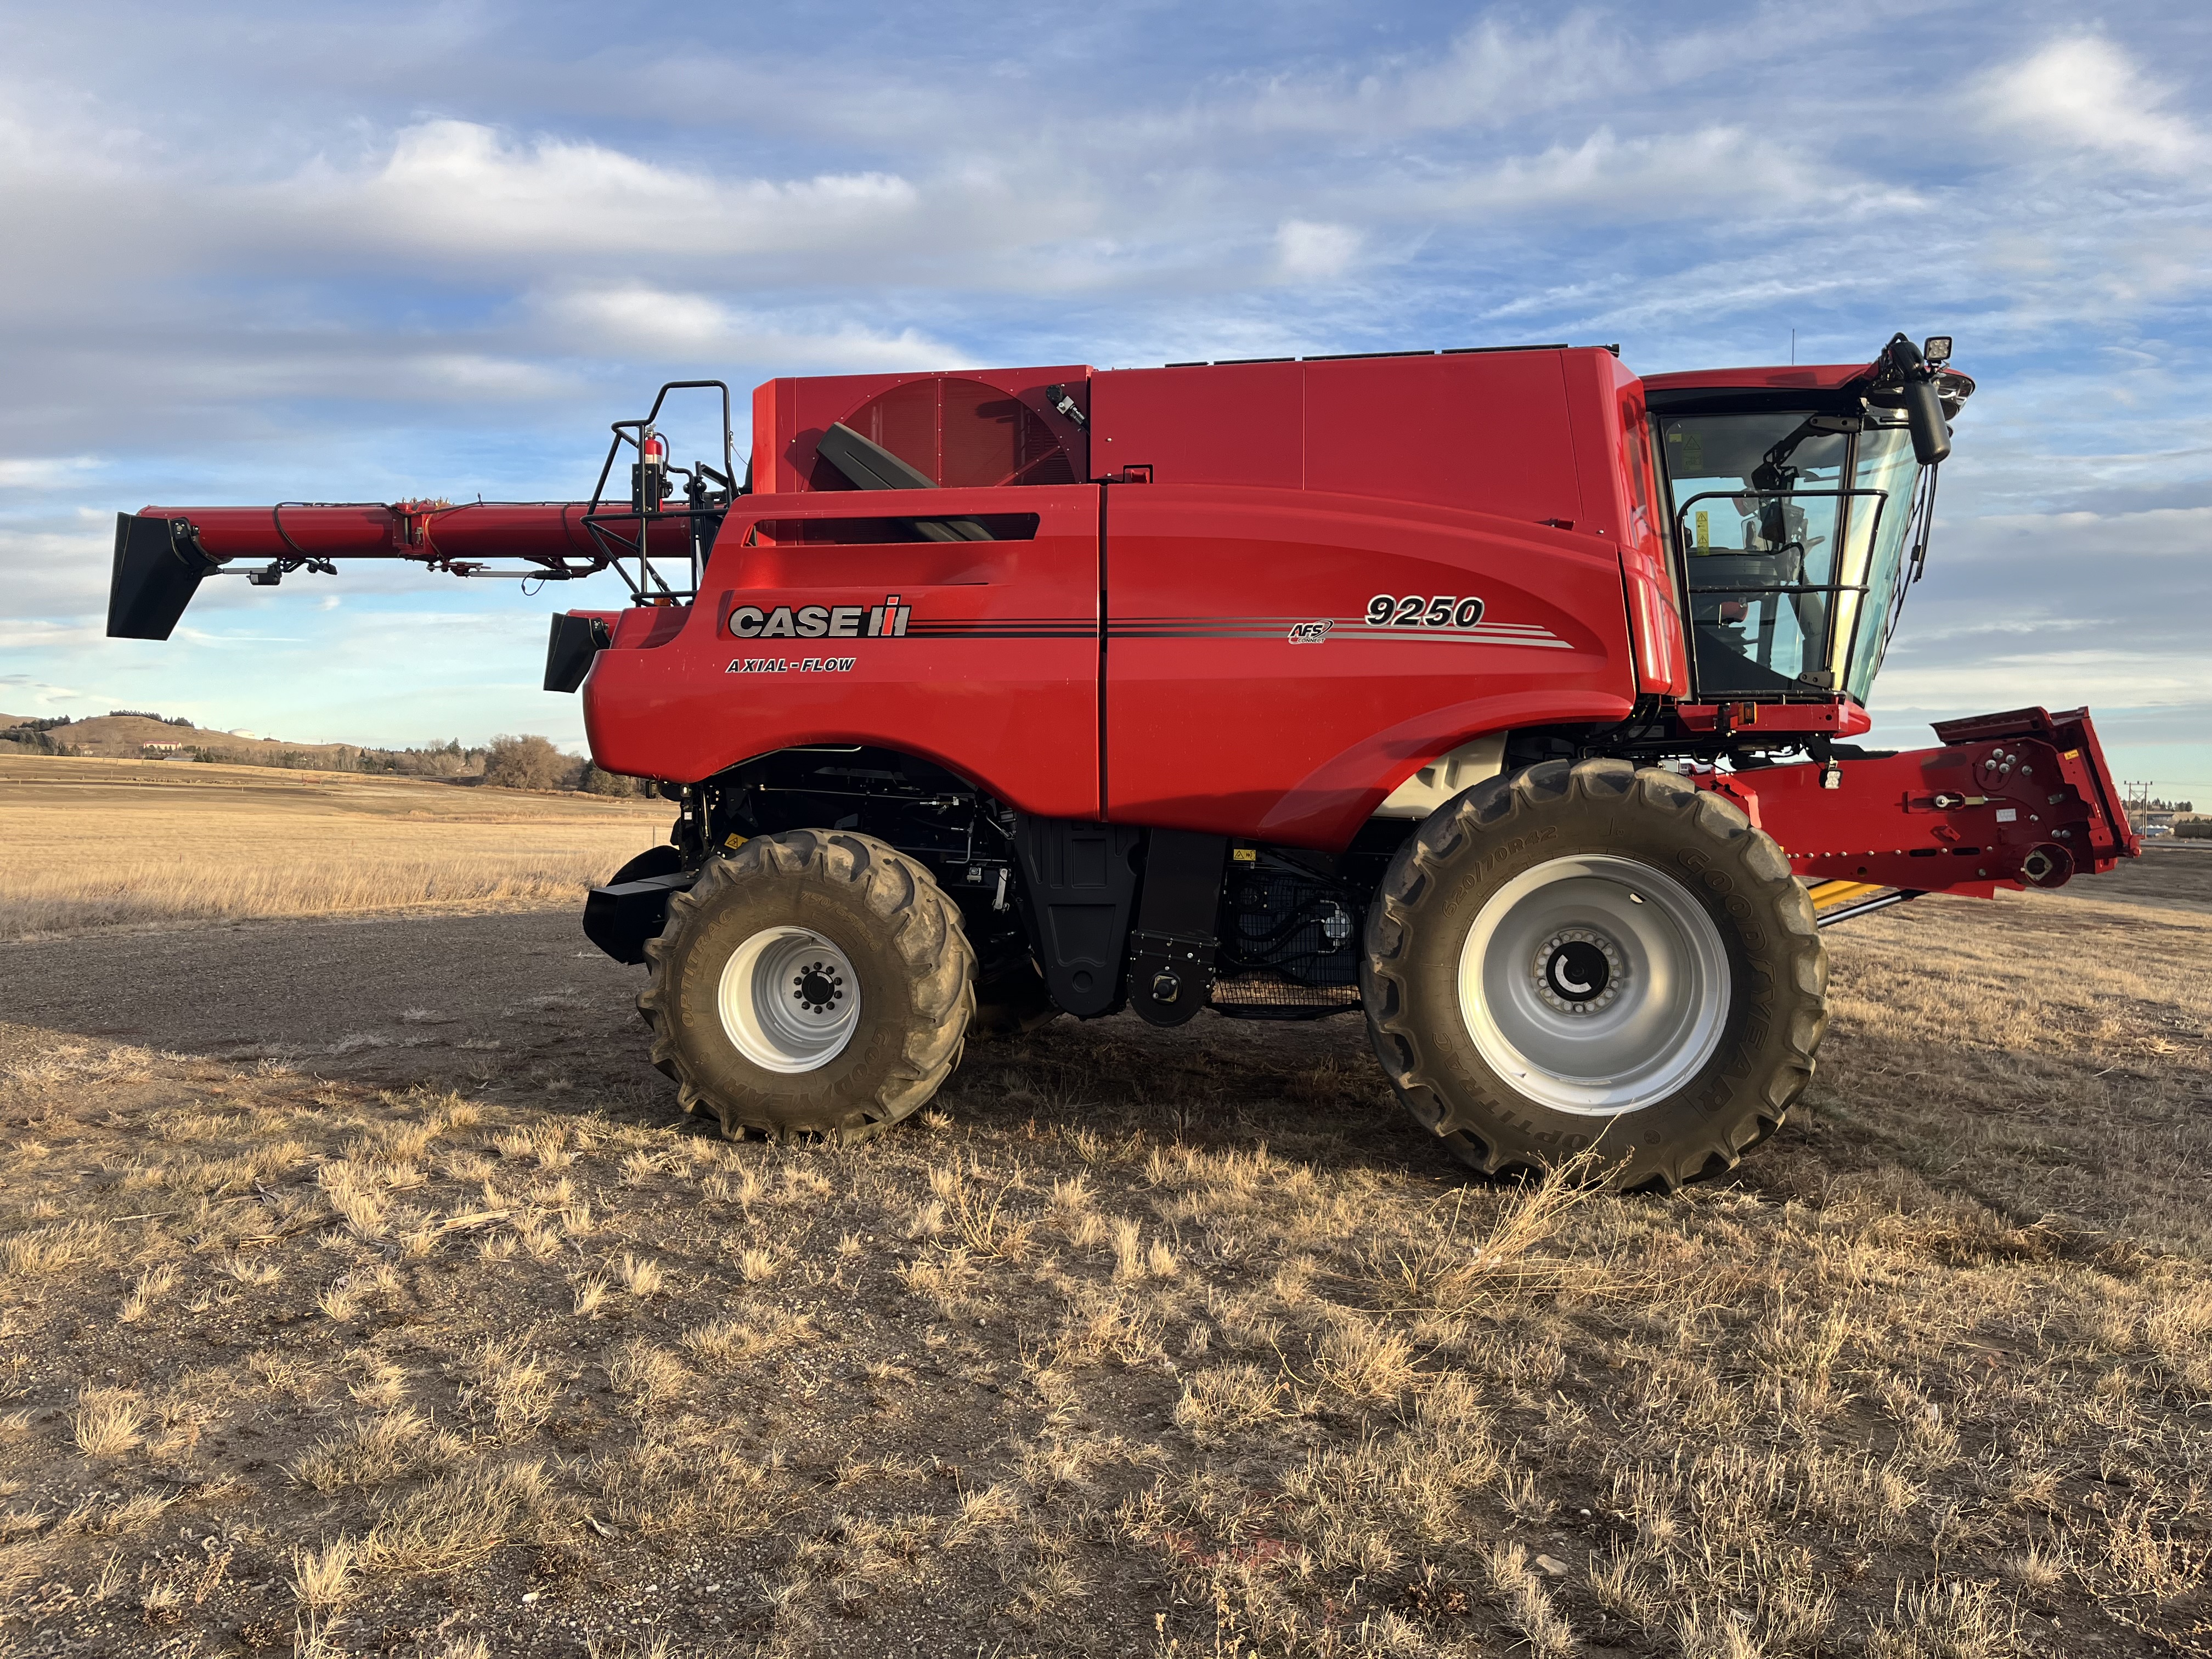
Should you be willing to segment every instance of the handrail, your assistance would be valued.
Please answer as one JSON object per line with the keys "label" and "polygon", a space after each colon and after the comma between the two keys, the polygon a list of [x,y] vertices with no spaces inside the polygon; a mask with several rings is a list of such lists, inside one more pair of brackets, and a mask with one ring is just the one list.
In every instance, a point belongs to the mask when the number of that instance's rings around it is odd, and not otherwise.
{"label": "handrail", "polygon": [[[1674,541],[1685,574],[1685,595],[1823,595],[1870,594],[1871,580],[1842,581],[1842,556],[1852,528],[1849,510],[1840,504],[1858,497],[1873,497],[1876,504],[1864,541],[1868,556],[1867,577],[1871,577],[1873,551],[1879,544],[1881,525],[1891,491],[1870,486],[1822,489],[1745,489],[1704,491],[1687,498],[1677,507],[1674,520]],[[1711,500],[1741,501],[1747,496],[1762,501],[1824,498],[1839,502],[1834,525],[1836,580],[1824,583],[1700,583],[1697,579],[1699,558],[1777,557],[1795,547],[1802,568],[1808,551],[1802,542],[1790,542],[1770,550],[1692,548],[1687,538],[1688,514],[1698,502]],[[1849,635],[1838,638],[1842,605],[1827,605],[1817,664],[1832,687],[1847,686],[1860,633],[1856,607]],[[1694,647],[1691,668],[1696,672]],[[1771,624],[1762,624],[1762,637]],[[1836,660],[1840,645],[1842,661]]]}
{"label": "handrail", "polygon": [[[664,382],[646,416],[610,422],[613,436],[581,522],[630,591],[635,603],[648,604],[648,587],[658,586],[660,603],[696,599],[703,559],[701,532],[704,520],[718,525],[743,489],[736,482],[731,398],[728,384],[717,379]],[[606,483],[624,442],[641,453],[667,397],[674,390],[712,388],[721,393],[724,465],[720,475],[724,487],[717,501],[701,474],[714,471],[702,461],[696,470],[674,466],[670,471],[690,473],[684,507],[676,508],[640,504],[641,498],[634,495],[629,507],[611,510],[604,506]],[[650,545],[653,523],[661,520],[684,520],[689,533],[691,586],[677,590],[653,566]],[[632,520],[640,523],[635,539],[611,526]],[[635,580],[622,565],[623,557],[635,554],[639,569]]]}

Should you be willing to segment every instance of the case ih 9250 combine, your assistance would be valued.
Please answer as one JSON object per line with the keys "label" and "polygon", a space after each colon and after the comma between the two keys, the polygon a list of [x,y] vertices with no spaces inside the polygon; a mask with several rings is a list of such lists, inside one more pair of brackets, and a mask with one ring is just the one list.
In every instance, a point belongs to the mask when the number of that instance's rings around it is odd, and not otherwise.
{"label": "case ih 9250 combine", "polygon": [[[155,507],[118,519],[110,634],[164,639],[204,576],[229,568],[263,585],[342,557],[405,558],[460,575],[623,574],[633,605],[554,617],[546,685],[582,693],[593,759],[680,802],[672,838],[590,896],[585,927],[611,956],[647,964],[653,1060],[729,1132],[860,1133],[915,1111],[945,1082],[973,1021],[1022,1025],[1052,1013],[1290,1019],[1364,1008],[1377,1056],[1413,1115],[1486,1171],[1556,1159],[1595,1142],[1625,1184],[1665,1186],[1725,1167],[1776,1127],[1811,1075],[1826,1021],[1822,924],[1923,894],[2056,885],[2137,852],[2086,714],[2021,710],[1939,726],[1940,748],[1893,755],[1850,747],[1906,588],[1924,560],[1937,465],[1972,381],[1898,335],[1869,365],[1631,375],[1613,349],[1560,347],[1197,364],[1097,374],[1084,367],[771,380],[754,392],[752,462],[738,477],[720,382],[676,383],[616,434],[590,502]],[[721,455],[674,465],[659,422],[670,394],[720,392]]]}

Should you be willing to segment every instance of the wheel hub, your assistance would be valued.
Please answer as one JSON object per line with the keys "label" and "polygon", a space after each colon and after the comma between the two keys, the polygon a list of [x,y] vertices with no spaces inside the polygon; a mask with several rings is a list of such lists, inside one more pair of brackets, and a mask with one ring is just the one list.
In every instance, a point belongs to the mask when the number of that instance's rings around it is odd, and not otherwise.
{"label": "wheel hub", "polygon": [[1626,969],[1620,946],[1604,934],[1589,928],[1570,928],[1551,935],[1538,950],[1534,970],[1539,995],[1547,1006],[1571,1016],[1590,1015],[1612,1005],[1621,994]]}
{"label": "wheel hub", "polygon": [[810,928],[790,926],[764,929],[744,940],[727,959],[718,985],[717,1005],[724,1033],[744,1057],[768,1071],[792,1075],[819,1069],[845,1050],[857,1030],[861,999],[852,963],[836,942]]}
{"label": "wheel hub", "polygon": [[1488,896],[1469,924],[1460,956],[1458,1002],[1468,1034],[1486,1063],[1510,1086],[1539,1104],[1566,1113],[1607,1116],[1664,1098],[1687,1085],[1717,1049],[1727,1023],[1732,988],[1728,957],[1716,921],[1680,881],[1638,860],[1614,854],[1582,854],[1554,859],[1524,871]]}
{"label": "wheel hub", "polygon": [[832,1012],[835,1003],[845,996],[843,976],[835,969],[817,961],[808,965],[795,976],[793,994],[806,1012],[817,1017]]}

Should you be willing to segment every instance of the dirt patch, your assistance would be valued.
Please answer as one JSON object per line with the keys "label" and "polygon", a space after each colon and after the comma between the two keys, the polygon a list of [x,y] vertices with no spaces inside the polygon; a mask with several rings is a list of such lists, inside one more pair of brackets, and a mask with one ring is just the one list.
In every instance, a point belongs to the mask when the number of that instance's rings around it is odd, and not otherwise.
{"label": "dirt patch", "polygon": [[1060,1022],[1020,1042],[975,1045],[937,1109],[860,1147],[727,1144],[673,1111],[630,1005],[641,976],[590,953],[569,915],[283,923],[0,945],[0,1631],[33,1650],[471,1654],[690,1653],[1970,1655],[2202,1651],[2212,1464],[2212,1244],[2205,1228],[2212,922],[2079,889],[2082,896],[1911,906],[1834,939],[1838,1021],[1808,1109],[1730,1179],[1664,1200],[1468,1182],[1389,1098],[1355,1018],[1294,1026]]}

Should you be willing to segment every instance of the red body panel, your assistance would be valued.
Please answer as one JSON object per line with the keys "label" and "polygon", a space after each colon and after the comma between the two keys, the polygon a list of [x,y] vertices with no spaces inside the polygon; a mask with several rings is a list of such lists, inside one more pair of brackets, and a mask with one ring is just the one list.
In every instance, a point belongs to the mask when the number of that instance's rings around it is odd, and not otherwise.
{"label": "red body panel", "polygon": [[1814,733],[1846,737],[1862,734],[1871,729],[1871,718],[1866,710],[1846,696],[1834,702],[1784,703],[1748,702],[1676,704],[1674,715],[1686,732],[1723,735],[1733,732],[1768,733]]}
{"label": "red body panel", "polygon": [[1642,377],[1645,390],[1656,392],[1757,389],[1795,390],[1837,390],[1868,375],[1868,363],[1836,365],[1769,366],[1691,371]]}
{"label": "red body panel", "polygon": [[1568,366],[1611,354],[1589,350],[1435,355],[1100,372],[1091,382],[1091,458],[1096,477],[1119,479],[1132,468],[1146,468],[1156,484],[1207,483],[1307,490],[1459,507],[1532,523],[1558,520],[1577,525],[1587,517],[1579,446],[1603,450],[1602,434],[1577,432],[1568,406]]}
{"label": "red body panel", "polygon": [[1609,350],[1591,348],[1394,356],[1105,372],[1092,382],[1092,459],[1100,477],[1146,476],[1153,483],[1214,483],[1315,491],[1449,507],[1601,535],[1613,544],[1630,617],[1636,690],[1672,695],[1687,692],[1687,665],[1639,383]]}
{"label": "red body panel", "polygon": [[1703,775],[1695,781],[1736,801],[1789,854],[1793,872],[1809,879],[1840,879],[1922,890],[1991,890],[1996,886],[2057,886],[2073,875],[2100,872],[2141,848],[2113,793],[2111,776],[2086,709],[2051,716],[2039,708],[1943,724],[1936,729],[1946,747],[1838,763],[1831,784],[1818,765],[1787,765],[1744,773]]}
{"label": "red body panel", "polygon": [[1641,383],[1608,353],[1564,354],[1570,400],[1577,434],[1598,434],[1577,446],[1587,471],[1583,482],[1589,528],[1601,530],[1618,543],[1639,693],[1680,696],[1689,690],[1689,668],[1674,571],[1667,537],[1664,489],[1654,456]]}
{"label": "red body panel", "polygon": [[[927,755],[1029,811],[1208,830],[1323,848],[1342,847],[1396,783],[1469,738],[1516,725],[1619,720],[1641,688],[1678,682],[1680,641],[1665,638],[1672,592],[1650,590],[1650,516],[1638,517],[1630,440],[1644,442],[1635,383],[1607,351],[1445,355],[1103,373],[1063,368],[773,381],[756,392],[756,479],[781,493],[752,498],[729,519],[702,586],[701,618],[665,639],[665,623],[645,629],[651,664],[632,659],[625,632],[586,683],[587,726],[599,763],[618,770],[694,780],[781,746],[830,741],[883,744]],[[727,632],[733,606],[880,602],[895,592],[913,609],[908,635],[855,641],[852,667],[751,700],[726,676],[731,657],[806,662],[817,647],[748,646]],[[851,495],[814,450],[823,430],[841,420],[936,478],[1020,482],[1065,463],[1104,478],[1149,468],[1153,483],[1111,489],[1102,572],[1095,490],[1079,531],[1054,488]],[[777,520],[921,513],[1043,511],[1038,542],[773,546]],[[1377,594],[1482,602],[1473,627],[1369,628],[1365,610]],[[1639,561],[1642,642],[1631,642],[1621,549],[1626,535]],[[1056,383],[1088,410],[1087,432],[1053,407]]]}
{"label": "red body panel", "polygon": [[[1157,484],[1113,487],[1108,492],[1107,784],[1109,816],[1121,821],[1219,832],[1323,848],[1342,848],[1390,790],[1425,763],[1474,737],[1517,725],[1618,720],[1630,712],[1632,673],[1615,551],[1603,538],[1479,514],[1291,489]],[[1396,601],[1419,597],[1424,618],[1401,626],[1369,624],[1370,602],[1386,593]],[[1448,614],[1480,599],[1480,617],[1463,626],[1425,622],[1439,601]]]}
{"label": "red body panel", "polygon": [[[1099,814],[1098,717],[1099,489],[1079,485],[1025,489],[1011,503],[1005,491],[958,490],[753,495],[727,517],[692,607],[648,613],[654,623],[599,653],[583,689],[586,728],[598,763],[622,773],[696,781],[754,756],[802,744],[853,744],[892,746],[936,761],[1024,811],[1054,817],[1095,817]],[[921,514],[1003,513],[1013,505],[1038,518],[1035,538],[986,542],[837,544],[775,538],[777,528]],[[823,633],[742,636],[732,631],[740,605],[768,614],[821,608]],[[910,614],[903,635],[831,635],[837,612],[879,611],[893,595]]]}

